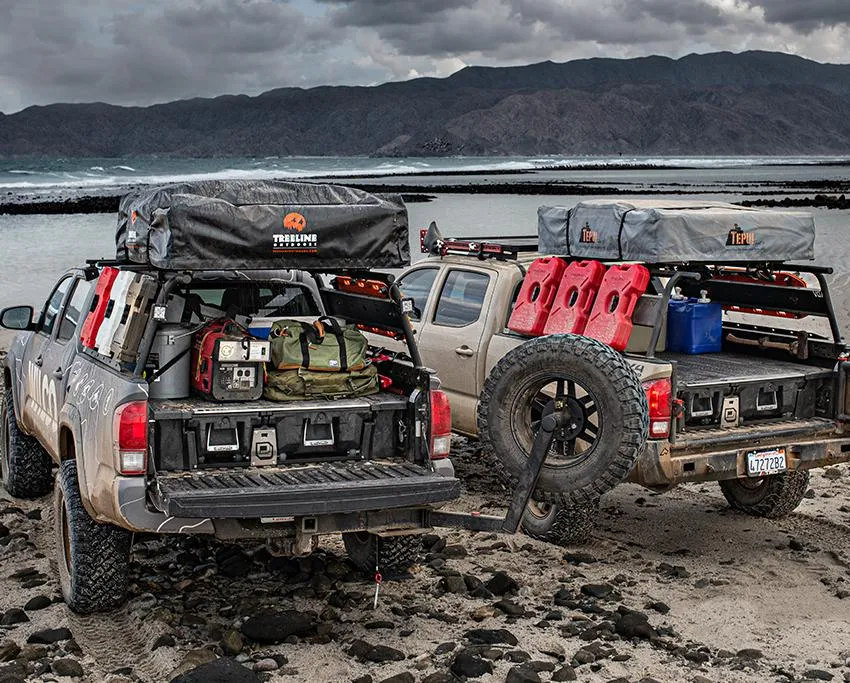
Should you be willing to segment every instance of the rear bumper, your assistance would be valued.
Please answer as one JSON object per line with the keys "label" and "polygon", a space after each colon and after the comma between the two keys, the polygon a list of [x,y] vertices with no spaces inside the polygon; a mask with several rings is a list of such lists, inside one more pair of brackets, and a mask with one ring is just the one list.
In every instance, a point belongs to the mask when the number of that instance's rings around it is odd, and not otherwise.
{"label": "rear bumper", "polygon": [[835,423],[822,422],[833,426],[831,430],[814,433],[792,433],[788,430],[778,430],[771,437],[768,430],[741,439],[725,438],[711,439],[702,437],[672,445],[667,441],[649,441],[629,477],[629,481],[651,487],[667,487],[687,482],[712,481],[747,477],[746,456],[747,451],[780,447],[785,447],[788,470],[812,469],[850,461],[850,437],[836,432]]}

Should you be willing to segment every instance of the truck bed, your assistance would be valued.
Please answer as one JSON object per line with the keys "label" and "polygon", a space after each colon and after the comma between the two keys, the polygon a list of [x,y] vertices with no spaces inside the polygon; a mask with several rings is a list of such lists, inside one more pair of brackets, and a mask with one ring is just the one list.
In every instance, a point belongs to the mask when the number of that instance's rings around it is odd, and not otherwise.
{"label": "truck bed", "polygon": [[659,358],[676,363],[677,384],[680,389],[690,389],[715,386],[721,384],[771,382],[798,379],[814,379],[820,377],[829,377],[832,373],[832,369],[796,362],[772,359],[751,355],[725,353],[692,355],[667,352],[657,354]]}

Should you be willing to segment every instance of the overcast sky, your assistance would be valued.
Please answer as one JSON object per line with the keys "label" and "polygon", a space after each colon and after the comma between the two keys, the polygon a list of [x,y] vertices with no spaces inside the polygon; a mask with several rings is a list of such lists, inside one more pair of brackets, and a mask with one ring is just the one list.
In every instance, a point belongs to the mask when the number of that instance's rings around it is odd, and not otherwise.
{"label": "overcast sky", "polygon": [[276,87],[330,84],[370,84],[425,75],[446,76],[467,65],[514,65],[546,60],[561,61],[592,56],[629,57],[659,54],[677,57],[693,52],[758,49],[785,51],[826,62],[850,63],[850,0],[0,0],[0,111],[10,113],[36,103],[95,101],[143,105],[187,97],[237,93],[256,94]]}

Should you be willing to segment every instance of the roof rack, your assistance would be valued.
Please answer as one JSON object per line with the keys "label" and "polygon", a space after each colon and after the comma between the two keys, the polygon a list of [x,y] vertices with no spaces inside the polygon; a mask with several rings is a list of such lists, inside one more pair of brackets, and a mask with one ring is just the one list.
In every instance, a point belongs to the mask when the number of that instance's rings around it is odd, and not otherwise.
{"label": "roof rack", "polygon": [[472,256],[480,259],[493,258],[500,260],[516,260],[520,253],[536,252],[538,248],[538,236],[498,237],[477,237],[439,238],[431,244],[431,248],[426,244],[427,230],[423,228],[420,232],[420,247],[422,253],[444,256],[451,254],[455,255]]}

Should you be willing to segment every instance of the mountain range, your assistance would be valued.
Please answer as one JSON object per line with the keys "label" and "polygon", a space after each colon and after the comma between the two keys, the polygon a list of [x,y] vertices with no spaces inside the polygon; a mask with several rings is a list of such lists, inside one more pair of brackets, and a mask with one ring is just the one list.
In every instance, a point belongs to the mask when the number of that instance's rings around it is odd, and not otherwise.
{"label": "mountain range", "polygon": [[519,67],[467,67],[444,79],[422,78],[367,87],[332,86],[275,89],[254,97],[239,95],[189,99],[143,107],[128,107],[99,103],[36,105],[10,115],[0,114],[0,156],[126,157],[151,155],[183,157],[313,155],[434,156],[438,155],[639,154],[692,155],[733,154],[850,154],[850,65],[823,64],[785,53],[752,51],[736,54],[725,52],[670,58],[658,56],[632,59],[586,59],[561,63],[545,62]]}

